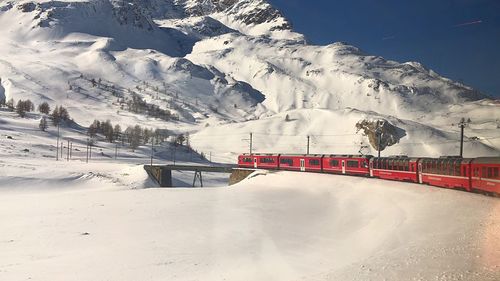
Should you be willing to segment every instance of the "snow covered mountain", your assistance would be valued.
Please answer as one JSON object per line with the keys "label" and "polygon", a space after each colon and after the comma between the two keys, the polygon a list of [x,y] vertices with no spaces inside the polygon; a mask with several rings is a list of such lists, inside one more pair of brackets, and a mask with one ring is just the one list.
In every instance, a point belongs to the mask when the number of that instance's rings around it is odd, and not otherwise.
{"label": "snow covered mountain", "polygon": [[[125,124],[138,123],[153,127],[163,127],[195,133],[192,144],[207,150],[239,152],[246,150],[247,144],[241,141],[241,136],[251,132],[262,133],[262,138],[256,140],[257,150],[291,152],[302,147],[302,137],[314,135],[316,152],[375,153],[372,147],[366,147],[368,138],[355,130],[358,121],[384,119],[405,132],[401,135],[400,144],[388,148],[387,153],[396,154],[405,153],[434,156],[456,153],[458,145],[457,122],[463,117],[472,118],[466,150],[469,156],[500,154],[500,114],[499,105],[474,89],[443,77],[415,62],[401,63],[366,54],[356,47],[341,43],[324,46],[309,45],[303,35],[294,32],[290,22],[277,10],[264,0],[74,0],[46,1],[13,0],[0,2],[0,80],[0,98],[27,99],[65,105],[78,123],[87,126],[96,118]],[[115,97],[126,98],[133,94],[141,95],[149,103],[167,109],[179,116],[180,122],[168,122],[123,111]],[[206,141],[215,135],[222,136],[220,141]],[[103,81],[96,87],[93,80]],[[285,122],[285,116],[291,117],[291,122]]]}

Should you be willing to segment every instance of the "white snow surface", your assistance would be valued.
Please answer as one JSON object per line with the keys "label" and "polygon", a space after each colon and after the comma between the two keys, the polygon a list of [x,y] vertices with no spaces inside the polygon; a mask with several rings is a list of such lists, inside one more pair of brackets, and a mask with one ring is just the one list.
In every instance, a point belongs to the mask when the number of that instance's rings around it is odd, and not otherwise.
{"label": "white snow surface", "polygon": [[[66,151],[60,161],[55,161],[54,135],[56,131],[52,126],[46,133],[36,130],[37,119],[18,118],[14,113],[3,113],[0,128],[0,268],[0,280],[289,280],[497,280],[500,276],[500,199],[482,195],[421,185],[357,177],[287,172],[257,172],[237,185],[227,187],[228,174],[203,174],[205,188],[192,188],[193,172],[174,172],[174,184],[179,188],[161,189],[144,173],[143,165],[149,163],[149,147],[141,147],[134,152],[120,147],[117,160],[113,160],[114,145],[98,142],[89,163],[85,163],[85,147],[80,141],[85,134],[77,129],[61,129],[62,139],[75,141],[72,161],[66,161]],[[164,145],[155,150],[155,163],[172,164],[171,148]],[[178,147],[177,160],[189,164],[208,164],[202,161],[189,162],[193,157]],[[227,162],[236,157],[228,152],[212,155],[213,160]]]}
{"label": "white snow surface", "polygon": [[[500,104],[469,87],[442,77],[416,62],[398,63],[362,53],[358,48],[342,43],[314,47],[292,30],[285,18],[263,0],[216,1],[212,0],[91,0],[31,1],[0,1],[0,99],[31,99],[36,105],[44,101],[66,107],[75,123],[60,128],[65,160],[68,139],[74,146],[72,161],[55,161],[57,129],[51,124],[45,133],[37,128],[43,114],[29,112],[24,119],[2,107],[0,111],[0,280],[430,280],[500,280],[500,201],[496,198],[413,184],[329,175],[261,172],[235,186],[227,187],[227,174],[204,174],[205,189],[191,188],[193,173],[175,172],[173,189],[157,189],[141,166],[150,162],[151,147],[144,145],[133,151],[118,144],[117,159],[113,159],[117,145],[98,140],[89,163],[85,163],[86,128],[94,119],[109,120],[114,124],[166,129],[174,133],[190,133],[190,142],[195,151],[165,143],[154,147],[154,163],[211,164],[199,157],[201,152],[214,163],[235,163],[237,155],[248,150],[249,133],[253,133],[253,149],[258,152],[305,153],[307,136],[311,136],[311,153],[377,154],[355,125],[358,121],[384,119],[405,132],[399,143],[384,150],[383,155],[441,156],[459,154],[459,120],[463,117],[472,119],[466,130],[464,157],[500,156]],[[116,96],[130,97],[132,91],[180,118],[166,121],[121,109]],[[94,87],[91,80],[101,81]]]}
{"label": "white snow surface", "polygon": [[[1,223],[0,279],[5,280],[298,280],[496,280],[500,277],[500,202],[495,198],[419,185],[363,178],[316,174],[302,174],[290,172],[259,173],[235,186],[199,189],[137,189],[135,183],[146,182],[142,187],[151,187],[141,167],[122,164],[52,164],[41,167],[36,161],[29,165],[21,164],[15,167],[3,164],[2,178],[12,170],[34,168],[30,175],[41,175],[37,183],[26,178],[17,183],[0,181],[0,215]],[[60,171],[71,172],[72,177],[59,177]],[[52,172],[50,181],[42,176]],[[85,172],[99,170],[99,175]],[[38,188],[47,182],[47,189]]]}

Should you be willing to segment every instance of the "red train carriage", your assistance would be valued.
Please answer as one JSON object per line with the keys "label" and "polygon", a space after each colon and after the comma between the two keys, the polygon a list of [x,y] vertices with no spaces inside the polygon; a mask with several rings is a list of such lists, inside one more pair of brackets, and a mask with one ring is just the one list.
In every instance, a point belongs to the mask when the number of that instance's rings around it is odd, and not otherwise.
{"label": "red train carriage", "polygon": [[303,155],[293,154],[295,155],[288,154],[290,155],[280,155],[279,165],[281,170],[287,170],[307,172],[322,172],[321,162],[324,155],[314,155],[316,154]]}
{"label": "red train carriage", "polygon": [[403,181],[418,182],[418,171],[417,173],[418,158],[398,157],[385,157],[381,158],[375,157],[370,160],[370,176],[382,179],[394,180]]}
{"label": "red train carriage", "polygon": [[485,157],[473,159],[471,164],[472,174],[471,183],[473,191],[474,190],[482,192],[493,193],[500,197],[500,157]]}
{"label": "red train carriage", "polygon": [[465,159],[457,157],[443,157],[439,158],[423,158],[418,161],[419,183],[423,183],[440,187],[464,189],[471,192],[471,175],[470,164],[472,159]]}
{"label": "red train carriage", "polygon": [[369,161],[372,156],[354,155],[324,155],[322,162],[323,164],[323,172],[328,173],[347,174],[352,175],[356,175],[367,176],[370,174],[369,169]]}
{"label": "red train carriage", "polygon": [[268,169],[279,169],[279,154],[243,154],[238,157],[238,166],[241,167],[255,168]]}

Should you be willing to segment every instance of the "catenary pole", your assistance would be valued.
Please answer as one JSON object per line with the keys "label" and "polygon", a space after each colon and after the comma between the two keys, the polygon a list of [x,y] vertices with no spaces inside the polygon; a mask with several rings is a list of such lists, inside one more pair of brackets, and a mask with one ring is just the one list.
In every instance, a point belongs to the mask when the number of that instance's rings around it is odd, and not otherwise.
{"label": "catenary pole", "polygon": [[310,136],[307,136],[307,154],[310,154]]}
{"label": "catenary pole", "polygon": [[56,161],[60,160],[59,159],[59,138],[60,134],[59,123],[57,126],[57,138],[56,153]]}
{"label": "catenary pole", "polygon": [[253,133],[250,133],[250,154],[252,154],[253,146]]}

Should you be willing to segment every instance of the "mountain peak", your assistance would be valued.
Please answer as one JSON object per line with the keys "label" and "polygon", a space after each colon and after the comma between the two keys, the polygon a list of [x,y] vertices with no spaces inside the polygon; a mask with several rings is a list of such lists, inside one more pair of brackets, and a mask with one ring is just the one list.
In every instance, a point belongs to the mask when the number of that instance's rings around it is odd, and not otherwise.
{"label": "mountain peak", "polygon": [[[265,0],[175,0],[175,5],[182,8],[187,16],[210,16],[222,22],[228,26],[243,33],[254,36],[267,35],[274,37],[289,38],[291,34],[293,38],[302,40],[303,36],[293,32],[291,23],[284,17],[280,11],[275,8]],[[283,33],[287,35],[279,36]]]}

